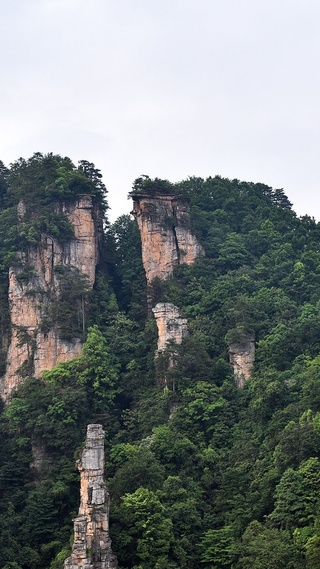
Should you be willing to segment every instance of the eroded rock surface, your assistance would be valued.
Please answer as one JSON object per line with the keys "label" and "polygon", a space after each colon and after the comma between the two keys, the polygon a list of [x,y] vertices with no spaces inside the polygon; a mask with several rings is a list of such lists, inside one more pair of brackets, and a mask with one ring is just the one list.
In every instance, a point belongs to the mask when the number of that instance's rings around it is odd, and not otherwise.
{"label": "eroded rock surface", "polygon": [[83,451],[81,460],[77,464],[80,474],[80,504],[78,517],[74,519],[74,539],[71,556],[64,563],[64,569],[112,569],[117,568],[117,559],[112,553],[109,535],[109,496],[104,478],[104,432],[101,425],[93,424],[87,426],[86,446]]}
{"label": "eroded rock surface", "polygon": [[230,363],[233,369],[236,383],[237,387],[242,388],[244,384],[251,376],[255,360],[255,339],[253,335],[249,335],[246,340],[245,340],[240,343],[234,342],[230,344],[229,349],[229,355]]}
{"label": "eroded rock surface", "polygon": [[170,340],[174,340],[176,344],[181,344],[183,339],[187,334],[187,319],[181,317],[178,308],[174,305],[170,303],[158,303],[152,310],[156,320],[158,331],[158,345],[157,350],[159,354],[164,351]]}
{"label": "eroded rock surface", "polygon": [[142,259],[148,284],[156,278],[164,279],[171,275],[175,266],[185,263],[192,264],[199,255],[203,254],[203,249],[190,229],[190,211],[187,203],[173,195],[160,195],[152,196],[137,194],[132,196],[133,200],[133,214],[136,218],[141,236],[142,246]]}
{"label": "eroded rock surface", "polygon": [[[74,239],[62,243],[46,235],[42,235],[40,244],[17,256],[16,262],[9,271],[9,301],[11,324],[11,341],[8,347],[6,373],[0,384],[0,395],[6,400],[12,391],[22,383],[27,375],[39,376],[43,370],[51,369],[60,362],[68,361],[81,354],[82,346],[81,338],[76,337],[67,341],[59,336],[59,328],[47,317],[50,312],[54,317],[54,305],[61,293],[61,271],[69,271],[76,277],[80,275],[85,279],[88,289],[92,288],[95,280],[95,271],[98,255],[98,229],[95,209],[90,196],[81,196],[76,201],[62,206],[62,211],[74,227]],[[24,214],[23,204],[19,203],[18,213],[21,220]]]}

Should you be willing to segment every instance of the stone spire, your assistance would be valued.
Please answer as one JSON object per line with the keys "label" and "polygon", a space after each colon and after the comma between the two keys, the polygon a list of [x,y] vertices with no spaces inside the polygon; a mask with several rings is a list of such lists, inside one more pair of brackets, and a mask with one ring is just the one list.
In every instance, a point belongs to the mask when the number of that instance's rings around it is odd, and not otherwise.
{"label": "stone spire", "polygon": [[174,340],[176,344],[181,344],[183,340],[188,334],[187,327],[187,319],[181,317],[178,308],[174,305],[170,303],[158,303],[152,310],[156,320],[158,331],[158,348],[157,350],[158,354],[164,351],[170,340]]}
{"label": "stone spire", "polygon": [[104,432],[100,424],[90,424],[87,428],[86,446],[83,451],[81,459],[77,464],[81,478],[79,515],[74,520],[74,541],[71,556],[64,562],[64,569],[116,569],[118,566],[116,557],[112,553],[109,532],[109,495],[104,478]]}
{"label": "stone spire", "polygon": [[[187,323],[187,319],[180,316],[178,308],[174,305],[170,303],[158,303],[152,310],[155,317],[158,330],[158,344],[155,356],[156,362],[161,354],[163,354],[170,344],[170,341],[174,341],[175,344],[180,345],[185,337],[188,335]],[[167,388],[168,384],[168,378],[167,373],[170,368],[174,367],[175,363],[175,357],[176,351],[174,350],[170,355],[169,359],[166,363],[162,362],[162,369],[159,368],[159,377],[158,382],[162,387]],[[172,390],[175,391],[175,384],[173,381]]]}

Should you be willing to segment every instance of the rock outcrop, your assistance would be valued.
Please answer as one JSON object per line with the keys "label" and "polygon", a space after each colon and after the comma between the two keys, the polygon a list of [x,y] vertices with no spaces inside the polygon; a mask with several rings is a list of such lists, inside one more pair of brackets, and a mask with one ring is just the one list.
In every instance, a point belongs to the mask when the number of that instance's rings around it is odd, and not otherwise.
{"label": "rock outcrop", "polygon": [[[70,282],[82,279],[88,290],[93,287],[98,254],[98,232],[97,213],[93,205],[91,196],[79,196],[76,201],[60,206],[59,211],[64,214],[72,225],[74,230],[74,238],[62,243],[45,234],[41,235],[41,242],[24,253],[19,254],[9,273],[9,303],[11,323],[11,341],[8,349],[6,371],[4,378],[0,381],[0,395],[6,400],[12,391],[20,385],[28,375],[40,376],[43,370],[51,369],[60,362],[71,360],[81,354],[82,342],[80,337],[64,339],[59,332],[59,328],[54,321],[55,305],[61,294],[62,274],[68,273]],[[24,215],[23,204],[19,203],[18,215],[21,221]]]}
{"label": "rock outcrop", "polygon": [[156,278],[165,279],[172,274],[174,267],[180,264],[191,264],[204,252],[197,239],[190,230],[190,213],[188,203],[174,195],[164,195],[160,194],[153,196],[138,194],[131,195],[133,200],[133,214],[136,218],[141,236],[142,246],[142,259],[148,285]]}
{"label": "rock outcrop", "polygon": [[170,303],[158,303],[152,310],[156,320],[158,331],[158,343],[157,350],[158,354],[164,351],[167,346],[169,341],[173,339],[176,344],[181,344],[183,339],[187,334],[187,319],[181,317],[178,308],[174,305]]}
{"label": "rock outcrop", "polygon": [[81,460],[77,464],[81,476],[80,501],[79,515],[74,520],[74,539],[71,556],[64,563],[64,569],[117,569],[117,559],[112,553],[109,535],[109,496],[104,478],[104,432],[101,425],[92,424],[87,427],[86,445],[83,451]]}
{"label": "rock outcrop", "polygon": [[229,345],[229,360],[234,372],[235,380],[237,387],[242,388],[244,384],[251,376],[251,375],[255,360],[255,339],[253,335],[248,335],[247,338],[240,342],[234,342]]}
{"label": "rock outcrop", "polygon": [[[152,310],[156,319],[158,331],[158,341],[157,350],[155,356],[157,366],[158,380],[159,387],[167,388],[169,383],[170,383],[168,371],[175,365],[176,351],[174,348],[170,352],[165,354],[165,359],[159,357],[170,344],[170,341],[174,341],[174,343],[179,345],[188,334],[187,325],[187,319],[181,317],[178,308],[174,305],[170,303],[158,303]],[[172,390],[175,391],[175,384],[173,379]]]}

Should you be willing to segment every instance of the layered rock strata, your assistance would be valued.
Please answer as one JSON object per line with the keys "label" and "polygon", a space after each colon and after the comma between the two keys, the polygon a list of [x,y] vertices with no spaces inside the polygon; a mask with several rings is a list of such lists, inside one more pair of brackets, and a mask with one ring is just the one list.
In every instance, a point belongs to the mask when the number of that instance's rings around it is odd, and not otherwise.
{"label": "layered rock strata", "polygon": [[109,496],[104,478],[104,432],[101,425],[92,424],[87,427],[86,445],[83,451],[81,459],[77,464],[80,474],[80,504],[78,517],[74,519],[74,539],[71,556],[65,560],[64,569],[117,569],[117,560],[111,549],[111,541],[109,537]]}
{"label": "layered rock strata", "polygon": [[156,278],[165,279],[172,274],[174,267],[182,263],[192,264],[199,255],[203,254],[203,249],[190,229],[190,211],[187,203],[174,195],[160,195],[153,196],[136,194],[132,195],[133,203],[133,214],[137,221],[141,236],[142,248],[142,259],[148,285]]}
{"label": "layered rock strata", "polygon": [[255,339],[253,335],[249,335],[246,339],[241,342],[234,342],[229,345],[229,360],[234,372],[235,380],[237,387],[242,388],[244,384],[251,376],[255,360]]}
{"label": "layered rock strata", "polygon": [[[82,276],[89,290],[95,282],[95,272],[98,256],[98,234],[97,213],[93,205],[91,196],[79,196],[76,201],[60,206],[59,211],[64,214],[74,228],[74,238],[66,242],[62,243],[45,234],[41,235],[41,242],[24,253],[20,253],[9,272],[9,303],[11,323],[11,340],[7,355],[6,373],[0,384],[0,395],[6,400],[12,391],[19,386],[27,375],[40,376],[41,372],[52,368],[60,362],[68,361],[81,354],[82,343],[80,338],[73,338],[67,341],[59,336],[59,329],[51,322],[44,324],[49,311],[54,315],[54,304],[59,297],[61,290],[61,271],[67,270],[76,276]],[[23,204],[19,203],[18,215],[22,221],[24,213]]]}

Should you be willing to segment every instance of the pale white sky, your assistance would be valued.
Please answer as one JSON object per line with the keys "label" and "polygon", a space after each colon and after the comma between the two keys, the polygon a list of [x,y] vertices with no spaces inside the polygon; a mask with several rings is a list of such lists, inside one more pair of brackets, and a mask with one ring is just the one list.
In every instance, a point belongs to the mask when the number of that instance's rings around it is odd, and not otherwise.
{"label": "pale white sky", "polygon": [[143,173],[176,181],[192,175],[204,177],[217,175],[264,183],[284,189],[299,215],[306,213],[320,219],[320,185],[319,166],[320,142],[320,1],[313,0],[0,0],[1,15],[0,30],[1,83],[0,94],[0,158],[7,164],[22,156],[27,158],[36,151],[56,153],[69,156],[76,162],[81,159],[92,161],[102,172],[109,191],[109,203],[112,209],[111,220],[131,209],[126,197],[134,179]]}

